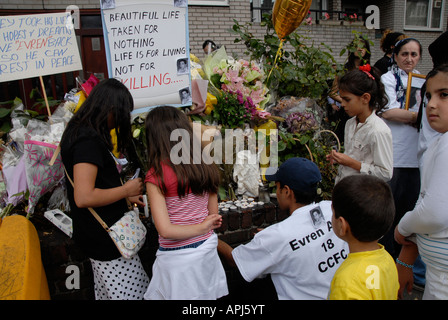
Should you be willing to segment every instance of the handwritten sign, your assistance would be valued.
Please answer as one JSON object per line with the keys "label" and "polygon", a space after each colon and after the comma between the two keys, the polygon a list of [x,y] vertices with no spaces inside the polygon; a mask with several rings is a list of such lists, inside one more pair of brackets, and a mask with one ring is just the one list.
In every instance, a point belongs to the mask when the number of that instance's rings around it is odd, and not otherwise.
{"label": "handwritten sign", "polygon": [[187,9],[186,2],[180,6],[174,4],[175,0],[144,0],[132,1],[116,0],[114,8],[108,9],[102,8],[103,26],[105,37],[109,77],[117,78],[129,89],[134,99],[134,109],[164,105],[191,105],[191,90],[189,64],[189,57]]}
{"label": "handwritten sign", "polygon": [[75,31],[69,13],[60,13],[29,15],[6,16],[0,17],[0,82],[9,81],[72,71],[81,70],[82,66],[76,40]]}

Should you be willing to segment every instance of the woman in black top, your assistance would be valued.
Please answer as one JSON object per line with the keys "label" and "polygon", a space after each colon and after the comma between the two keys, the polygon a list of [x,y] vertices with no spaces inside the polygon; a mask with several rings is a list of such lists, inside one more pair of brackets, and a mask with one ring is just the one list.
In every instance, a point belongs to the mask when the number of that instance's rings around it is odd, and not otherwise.
{"label": "woman in black top", "polygon": [[403,33],[397,32],[393,32],[388,28],[384,33],[380,44],[381,50],[385,53],[383,57],[378,60],[375,64],[374,67],[378,68],[381,72],[383,74],[387,73],[392,65],[392,54],[396,43],[407,37]]}
{"label": "woman in black top", "polygon": [[[122,185],[116,163],[112,153],[112,145],[110,131],[115,128],[117,135],[117,148],[122,153],[126,148],[126,143],[131,141],[130,113],[133,109],[133,99],[127,88],[119,81],[115,79],[108,79],[95,86],[86,100],[67,125],[61,140],[61,153],[63,162],[68,174],[72,178],[75,187],[67,183],[68,194],[73,222],[73,239],[90,259],[94,273],[96,299],[142,299],[149,281],[137,254],[133,259],[123,259],[118,250],[108,234],[87,208],[92,207],[109,227],[119,220],[128,209],[126,200],[143,205],[140,199],[143,188],[142,179],[138,178],[128,181]],[[133,275],[136,288],[128,284],[131,271]]]}

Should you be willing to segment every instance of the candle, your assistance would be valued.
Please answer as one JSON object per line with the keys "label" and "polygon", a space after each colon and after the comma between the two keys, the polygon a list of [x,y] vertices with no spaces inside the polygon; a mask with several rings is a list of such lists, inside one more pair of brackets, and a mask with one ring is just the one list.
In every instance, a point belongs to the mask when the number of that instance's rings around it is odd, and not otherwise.
{"label": "candle", "polygon": [[144,207],[144,211],[145,217],[149,218],[147,217],[149,217],[149,213],[148,204],[147,195],[145,195],[147,194],[143,195],[143,200],[145,205]]}
{"label": "candle", "polygon": [[139,214],[139,211],[137,207],[137,204],[134,204],[134,209],[133,209],[136,214]]}

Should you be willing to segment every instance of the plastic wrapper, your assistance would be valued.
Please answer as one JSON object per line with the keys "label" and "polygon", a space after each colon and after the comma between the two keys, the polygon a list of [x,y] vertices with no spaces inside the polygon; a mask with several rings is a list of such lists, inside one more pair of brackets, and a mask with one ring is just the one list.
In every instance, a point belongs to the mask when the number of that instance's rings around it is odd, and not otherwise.
{"label": "plastic wrapper", "polygon": [[70,210],[70,206],[67,194],[67,190],[63,179],[55,188],[48,202],[47,206],[47,210],[53,210],[58,209],[65,212],[69,212]]}
{"label": "plastic wrapper", "polygon": [[207,92],[208,84],[208,80],[197,79],[193,79],[191,82],[192,88],[192,100],[193,104],[191,110],[188,114],[197,114],[201,113],[205,110],[206,106]]}
{"label": "plastic wrapper", "polygon": [[266,109],[274,116],[284,118],[285,120],[283,124],[291,132],[301,133],[310,130],[317,130],[320,128],[320,124],[324,116],[324,112],[314,99],[306,98],[300,98],[289,96],[284,96],[275,104]]}
{"label": "plastic wrapper", "polygon": [[15,109],[14,110],[11,115],[12,130],[8,133],[10,140],[7,145],[2,146],[2,150],[1,157],[3,174],[6,192],[6,204],[11,204],[15,206],[24,199],[24,196],[27,189],[27,185],[24,155],[24,145],[25,135],[27,131],[25,125],[26,121],[20,115],[23,110],[23,104]]}
{"label": "plastic wrapper", "polygon": [[53,156],[61,137],[65,127],[63,122],[50,124],[45,122],[34,120],[30,120],[27,127],[28,131],[24,145],[25,167],[29,192],[28,207],[28,214],[33,213],[36,205],[41,197],[46,193],[53,190],[63,177],[64,173],[60,152],[54,163],[51,167],[49,163]]}
{"label": "plastic wrapper", "polygon": [[6,203],[11,204],[15,206],[24,199],[24,195],[27,189],[27,182],[25,166],[25,159],[23,155],[15,161],[7,160],[3,164],[3,174],[7,196]]}

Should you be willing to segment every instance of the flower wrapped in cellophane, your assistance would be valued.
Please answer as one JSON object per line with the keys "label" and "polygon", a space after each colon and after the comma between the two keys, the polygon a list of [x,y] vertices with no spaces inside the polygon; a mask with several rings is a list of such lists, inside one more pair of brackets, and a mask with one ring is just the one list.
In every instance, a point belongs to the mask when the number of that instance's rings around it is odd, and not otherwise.
{"label": "flower wrapped in cellophane", "polygon": [[217,103],[211,115],[221,124],[233,127],[238,126],[251,120],[258,121],[269,118],[270,114],[263,109],[270,98],[269,91],[264,82],[265,75],[263,71],[255,61],[249,61],[241,59],[237,60],[227,55],[224,47],[221,47],[206,59],[204,63],[204,70],[206,75],[210,82],[209,91],[217,97]]}

